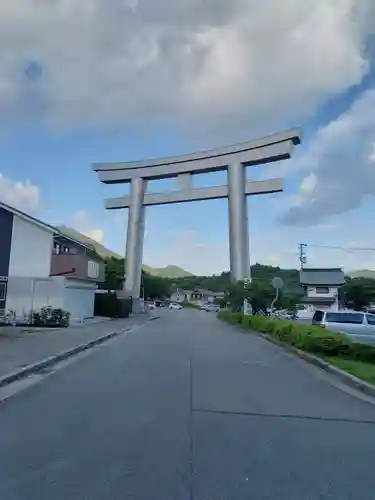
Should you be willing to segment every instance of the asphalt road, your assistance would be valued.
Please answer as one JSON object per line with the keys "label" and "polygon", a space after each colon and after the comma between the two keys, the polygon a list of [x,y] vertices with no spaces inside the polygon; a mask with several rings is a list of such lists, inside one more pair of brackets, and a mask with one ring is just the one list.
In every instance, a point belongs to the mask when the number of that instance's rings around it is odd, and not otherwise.
{"label": "asphalt road", "polygon": [[218,321],[213,313],[190,311],[163,311],[163,318],[141,327],[105,345],[0,404],[0,499],[5,500],[248,500],[254,499],[285,500],[373,500],[375,496],[375,406],[342,390],[324,373],[258,337],[244,334]]}

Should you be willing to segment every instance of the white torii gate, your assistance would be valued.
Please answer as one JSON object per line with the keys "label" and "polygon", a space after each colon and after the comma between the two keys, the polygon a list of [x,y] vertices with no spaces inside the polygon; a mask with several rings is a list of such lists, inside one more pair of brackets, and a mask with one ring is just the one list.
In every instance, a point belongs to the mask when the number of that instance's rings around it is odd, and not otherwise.
{"label": "white torii gate", "polygon": [[[257,181],[246,181],[245,171],[246,167],[288,159],[292,156],[293,147],[301,142],[301,132],[298,128],[258,140],[247,142],[237,145],[184,155],[159,159],[138,161],[123,163],[104,163],[94,164],[92,168],[96,171],[101,182],[108,184],[131,183],[131,195],[106,200],[105,207],[109,210],[129,208],[125,262],[125,275],[124,294],[138,300],[140,296],[141,276],[145,222],[145,207],[150,206],[224,198],[228,198],[229,218],[230,269],[232,279],[237,281],[250,279],[250,262],[246,196],[283,192],[283,179],[279,178]],[[197,174],[224,170],[228,171],[228,180],[227,185],[204,188],[192,188],[192,176]],[[177,189],[169,192],[155,193],[147,193],[147,180],[173,178],[178,180]]]}

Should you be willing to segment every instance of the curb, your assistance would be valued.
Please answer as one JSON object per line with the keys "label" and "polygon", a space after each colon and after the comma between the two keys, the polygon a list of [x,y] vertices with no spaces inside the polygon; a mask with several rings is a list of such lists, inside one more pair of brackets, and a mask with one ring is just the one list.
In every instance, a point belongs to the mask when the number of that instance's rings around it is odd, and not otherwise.
{"label": "curb", "polygon": [[307,362],[333,375],[347,385],[360,391],[367,395],[375,398],[375,387],[372,385],[364,381],[345,371],[330,364],[326,361],[314,355],[298,349],[271,337],[264,333],[253,330],[246,330],[254,333],[269,342],[274,344],[295,355]]}
{"label": "curb", "polygon": [[122,330],[104,335],[93,340],[62,352],[25,367],[20,370],[11,373],[0,378],[0,388],[39,372],[60,362],[82,352],[90,349],[131,330],[136,326],[143,325],[160,318],[158,316],[154,316],[141,323],[130,326]]}

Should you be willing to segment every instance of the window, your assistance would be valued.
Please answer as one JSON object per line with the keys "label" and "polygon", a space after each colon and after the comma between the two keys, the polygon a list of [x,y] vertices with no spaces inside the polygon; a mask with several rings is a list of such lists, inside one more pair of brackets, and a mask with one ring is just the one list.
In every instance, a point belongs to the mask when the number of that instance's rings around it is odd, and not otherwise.
{"label": "window", "polygon": [[335,313],[331,312],[326,314],[326,316],[325,321],[328,322],[339,323],[362,324],[364,319],[364,314],[358,313]]}
{"label": "window", "polygon": [[88,277],[94,279],[100,278],[99,277],[100,271],[100,267],[98,263],[97,262],[89,261],[88,264]]}
{"label": "window", "polygon": [[0,301],[2,301],[6,300],[7,283],[3,283],[5,282],[1,283],[0,284]]}
{"label": "window", "polygon": [[69,247],[64,247],[63,250],[64,253],[69,253],[70,251]]}
{"label": "window", "polygon": [[366,318],[369,325],[375,325],[375,315],[371,315],[369,314],[365,316],[367,317]]}
{"label": "window", "polygon": [[316,293],[319,294],[328,294],[330,290],[329,287],[316,287]]}
{"label": "window", "polygon": [[324,312],[319,310],[315,312],[313,318],[313,322],[315,322],[319,323],[323,320]]}
{"label": "window", "polygon": [[61,247],[60,246],[58,243],[55,243],[54,246],[54,253],[56,254],[60,254]]}

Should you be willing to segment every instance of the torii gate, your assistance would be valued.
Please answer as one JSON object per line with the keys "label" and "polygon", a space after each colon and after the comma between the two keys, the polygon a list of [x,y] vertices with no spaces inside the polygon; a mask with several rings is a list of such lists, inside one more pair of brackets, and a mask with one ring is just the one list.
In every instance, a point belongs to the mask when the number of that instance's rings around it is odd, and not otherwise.
{"label": "torii gate", "polygon": [[[97,172],[100,181],[107,184],[131,183],[131,196],[108,199],[104,202],[106,209],[111,210],[129,208],[125,262],[125,272],[126,278],[123,293],[137,300],[140,296],[142,260],[145,224],[145,210],[147,206],[206,200],[213,199],[228,198],[229,220],[230,271],[232,279],[237,281],[251,279],[250,268],[249,243],[246,196],[283,192],[283,179],[279,178],[257,181],[246,181],[245,167],[289,159],[292,154],[293,146],[301,143],[301,132],[298,128],[247,143],[179,156],[122,163],[105,163],[95,164],[91,167]],[[192,175],[223,170],[227,170],[227,185],[204,188],[192,188]],[[155,193],[147,193],[147,180],[173,178],[178,180],[177,189],[169,192]]]}

